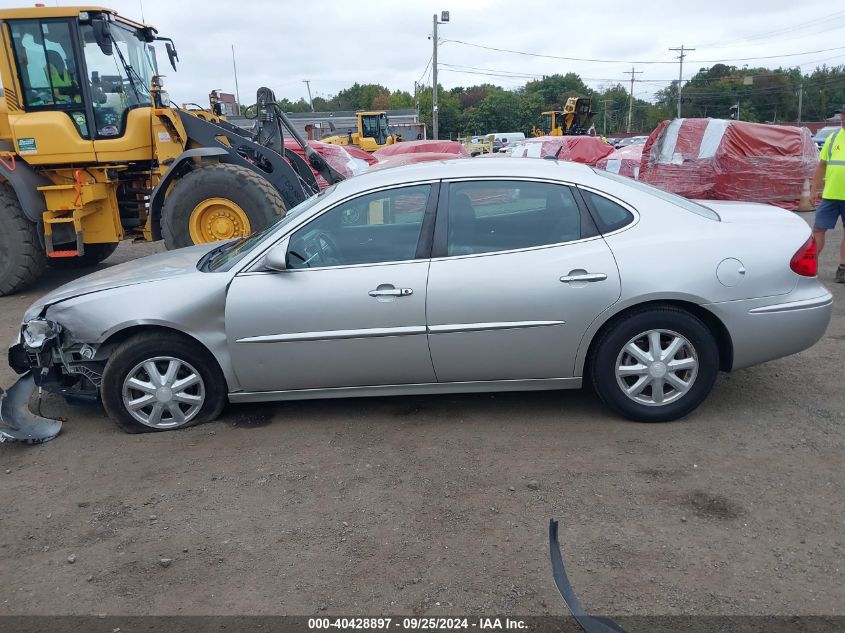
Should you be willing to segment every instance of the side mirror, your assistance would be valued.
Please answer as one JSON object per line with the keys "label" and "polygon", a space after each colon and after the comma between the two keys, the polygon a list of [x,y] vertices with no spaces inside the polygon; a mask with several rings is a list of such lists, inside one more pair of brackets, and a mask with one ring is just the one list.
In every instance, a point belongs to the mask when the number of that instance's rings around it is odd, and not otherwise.
{"label": "side mirror", "polygon": [[101,51],[105,56],[113,56],[113,46],[108,23],[105,19],[99,18],[95,18],[91,22],[95,40]]}
{"label": "side mirror", "polygon": [[176,50],[174,45],[170,41],[166,41],[165,44],[166,51],[171,65],[174,71],[176,71],[176,63],[178,60],[178,54]]}
{"label": "side mirror", "polygon": [[282,272],[288,269],[287,260],[288,240],[284,240],[283,242],[275,246],[266,254],[262,263],[264,268],[274,271]]}

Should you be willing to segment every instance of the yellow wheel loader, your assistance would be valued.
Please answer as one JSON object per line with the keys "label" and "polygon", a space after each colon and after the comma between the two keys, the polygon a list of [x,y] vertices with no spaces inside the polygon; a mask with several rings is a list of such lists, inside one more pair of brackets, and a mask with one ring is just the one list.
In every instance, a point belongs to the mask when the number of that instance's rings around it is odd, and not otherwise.
{"label": "yellow wheel loader", "polygon": [[540,128],[535,127],[532,131],[533,136],[553,136],[584,135],[589,133],[592,119],[595,114],[591,109],[591,98],[569,97],[563,110],[558,110],[542,112],[543,123]]}
{"label": "yellow wheel loader", "polygon": [[390,134],[387,116],[384,111],[361,111],[356,113],[357,125],[357,131],[349,129],[345,135],[334,135],[320,140],[324,143],[343,145],[354,145],[367,152],[373,152],[401,140],[398,136]]}
{"label": "yellow wheel loader", "polygon": [[[212,110],[187,110],[171,105],[158,72],[155,43],[162,42],[174,71],[179,58],[172,40],[159,36],[154,27],[128,20],[103,7],[42,7],[0,10],[0,75],[3,90],[0,99],[0,296],[15,292],[37,279],[46,266],[67,267],[94,265],[109,256],[123,238],[144,241],[164,239],[168,249],[241,237],[269,225],[289,209],[319,191],[311,166],[331,184],[343,179],[297,133],[267,87],[258,90],[255,131],[251,133],[230,124]],[[284,127],[302,146],[308,162],[284,147]]]}

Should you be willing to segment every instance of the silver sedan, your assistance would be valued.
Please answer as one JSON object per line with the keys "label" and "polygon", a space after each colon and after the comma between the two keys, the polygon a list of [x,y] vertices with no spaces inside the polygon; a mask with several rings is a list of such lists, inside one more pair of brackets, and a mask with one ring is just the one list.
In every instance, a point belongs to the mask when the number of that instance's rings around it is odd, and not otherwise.
{"label": "silver sedan", "polygon": [[[677,419],[692,412],[709,394],[718,372],[741,368],[802,351],[821,339],[831,317],[832,297],[816,277],[816,251],[807,224],[787,211],[763,205],[720,202],[697,203],[585,166],[548,160],[499,159],[427,163],[367,174],[339,183],[293,209],[275,225],[246,239],[170,252],[106,269],[68,284],[40,299],[26,312],[19,339],[10,350],[10,365],[23,376],[21,394],[34,385],[67,396],[100,398],[110,417],[128,432],[171,430],[214,419],[226,404],[313,398],[576,388],[589,381],[603,402],[622,417],[651,422]],[[26,433],[29,422],[10,394],[3,415],[8,438]]]}

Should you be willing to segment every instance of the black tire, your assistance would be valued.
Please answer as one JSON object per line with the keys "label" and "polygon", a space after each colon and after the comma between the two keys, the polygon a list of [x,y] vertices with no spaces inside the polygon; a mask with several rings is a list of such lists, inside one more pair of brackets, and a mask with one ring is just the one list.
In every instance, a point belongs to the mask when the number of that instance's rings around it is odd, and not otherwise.
{"label": "black tire", "polygon": [[[147,332],[131,337],[115,348],[105,367],[100,390],[104,408],[111,419],[124,431],[130,433],[139,433],[181,429],[210,421],[219,416],[227,400],[227,384],[214,356],[198,343],[186,337],[171,333]],[[186,423],[168,428],[153,428],[138,421],[128,411],[123,400],[123,383],[135,367],[146,360],[161,356],[172,357],[192,366],[201,377],[205,398],[197,414]]]}
{"label": "black tire", "polygon": [[23,289],[38,279],[44,270],[46,261],[45,251],[39,238],[38,225],[27,218],[13,189],[5,183],[0,183],[0,296],[8,295]]}
{"label": "black tire", "polygon": [[86,244],[84,256],[78,257],[48,258],[46,263],[51,267],[57,269],[77,269],[95,266],[103,261],[113,254],[118,247],[118,243],[104,243],[100,244]]}
{"label": "black tire", "polygon": [[[588,371],[592,386],[604,404],[617,413],[632,420],[643,422],[664,422],[679,419],[689,414],[701,404],[710,392],[715,381],[719,365],[719,352],[714,336],[707,326],[695,316],[681,309],[670,307],[657,308],[647,308],[624,315],[605,327],[593,345],[588,363]],[[661,405],[639,403],[627,395],[617,379],[616,368],[624,347],[636,336],[653,330],[660,330],[679,334],[687,340],[692,350],[684,347],[682,353],[697,360],[697,371],[691,384],[685,393],[675,389],[672,385],[660,388],[662,392],[668,389],[670,398],[676,398]],[[648,386],[640,397],[654,399],[654,387]],[[635,376],[619,379],[630,386],[639,379]],[[685,374],[681,371],[683,381],[693,376],[691,371]],[[663,373],[666,367],[661,367],[655,371]]]}
{"label": "black tire", "polygon": [[255,232],[268,226],[284,215],[286,208],[283,200],[277,189],[259,174],[245,167],[223,163],[205,165],[188,173],[174,184],[163,205],[161,221],[162,233],[167,250],[194,245],[190,234],[189,221],[194,208],[203,201],[210,198],[223,198],[237,204],[248,217],[251,231]]}

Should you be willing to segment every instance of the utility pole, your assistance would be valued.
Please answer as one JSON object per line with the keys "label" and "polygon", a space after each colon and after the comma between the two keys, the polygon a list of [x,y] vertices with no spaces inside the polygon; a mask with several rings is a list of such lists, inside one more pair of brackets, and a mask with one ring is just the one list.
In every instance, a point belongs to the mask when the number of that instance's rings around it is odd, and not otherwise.
{"label": "utility pole", "polygon": [[449,11],[442,11],[439,21],[437,14],[433,14],[433,29],[432,38],[433,42],[432,65],[432,125],[433,139],[438,140],[439,115],[438,104],[438,62],[437,58],[438,48],[438,25],[448,23],[450,18]]}
{"label": "utility pole", "polygon": [[607,103],[613,103],[612,98],[607,100],[603,100],[600,102],[604,105],[603,118],[603,134],[606,135],[607,133]]}
{"label": "utility pole", "polygon": [[310,88],[310,80],[306,79],[301,80],[306,84],[309,98],[309,102],[311,109],[312,112],[315,112]]}
{"label": "utility pole", "polygon": [[803,75],[799,87],[798,110],[798,114],[797,123],[800,124],[802,119],[803,94]]}
{"label": "utility pole", "polygon": [[669,48],[670,51],[679,51],[679,74],[678,89],[677,112],[677,118],[681,118],[681,90],[683,78],[683,61],[687,51],[694,51],[697,49],[691,48],[685,48],[683,44],[679,47]]}
{"label": "utility pole", "polygon": [[633,65],[631,71],[624,71],[624,74],[631,74],[631,85],[629,97],[629,108],[627,126],[627,133],[631,133],[632,116],[632,112],[634,96],[633,96],[635,76],[637,74],[642,74],[642,71],[635,71],[635,67]]}
{"label": "utility pole", "polygon": [[233,66],[235,84],[236,96],[237,107],[238,111],[237,114],[240,115],[241,101],[240,102],[238,83],[237,70],[235,56],[235,51],[233,43],[231,46]]}

